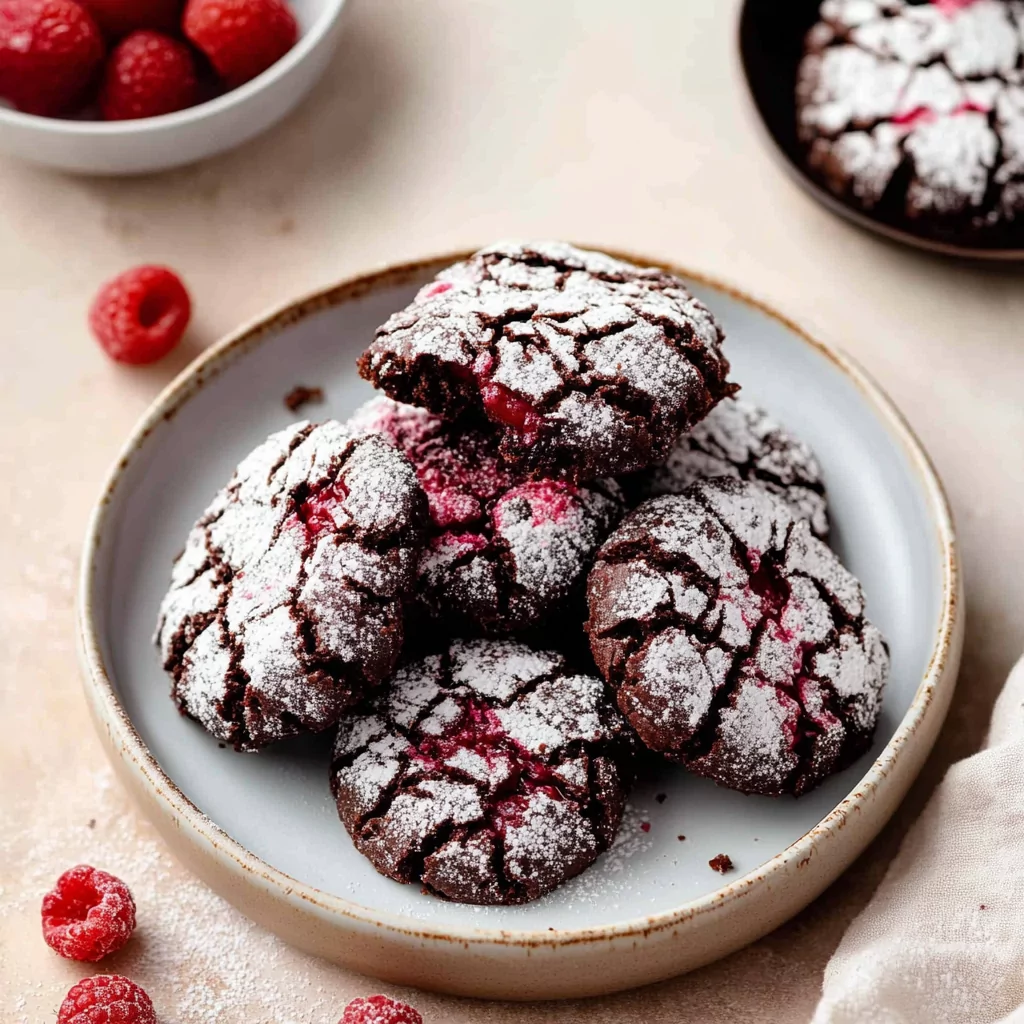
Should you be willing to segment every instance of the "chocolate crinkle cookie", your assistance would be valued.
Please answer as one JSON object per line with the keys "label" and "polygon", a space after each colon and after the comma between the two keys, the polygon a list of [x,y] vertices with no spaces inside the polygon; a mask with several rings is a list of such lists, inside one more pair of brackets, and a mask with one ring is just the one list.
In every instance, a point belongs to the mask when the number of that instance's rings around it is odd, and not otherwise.
{"label": "chocolate crinkle cookie", "polygon": [[583,481],[638,469],[666,456],[679,433],[700,421],[718,401],[736,389],[725,380],[730,366],[720,350],[724,335],[709,311],[672,275],[559,243],[507,244],[490,247],[440,273],[406,309],[390,317],[358,364],[362,375],[394,399],[423,407],[452,419],[469,412],[488,417],[500,436],[500,454],[509,464],[535,475]]}
{"label": "chocolate crinkle cookie", "polygon": [[889,669],[888,649],[879,631],[865,619],[862,587],[825,544],[813,536],[807,520],[794,518],[786,502],[755,484],[722,478],[697,482],[682,494],[651,499],[628,516],[602,547],[588,583],[590,641],[597,667],[616,690],[620,707],[649,747],[730,788],[757,794],[803,793],[862,754],[870,746]]}
{"label": "chocolate crinkle cookie", "polygon": [[718,477],[731,477],[756,482],[786,500],[795,515],[808,520],[815,535],[826,540],[829,532],[827,500],[820,464],[810,447],[785,429],[760,407],[738,399],[728,399],[716,406],[705,420],[679,439],[666,460],[646,470],[625,477],[621,482],[632,504],[660,495],[681,493],[697,480]]}
{"label": "chocolate crinkle cookie", "polygon": [[995,232],[1006,232],[1024,208],[1024,6],[1005,0],[937,0],[933,3],[912,3],[901,0],[827,0],[821,6],[821,21],[810,31],[797,85],[799,133],[806,146],[809,165],[833,191],[866,210],[895,213],[914,219],[918,229],[937,235],[973,235],[981,240]]}
{"label": "chocolate crinkle cookie", "polygon": [[552,616],[562,620],[577,598],[582,610],[584,582],[599,545],[626,510],[620,489],[612,479],[581,485],[547,479],[531,480],[500,461],[497,436],[485,426],[445,422],[435,414],[381,397],[361,408],[348,423],[355,429],[378,431],[407,455],[429,500],[430,518],[427,543],[418,563],[414,602],[451,634],[509,635],[549,625]]}
{"label": "chocolate crinkle cookie", "polygon": [[368,688],[384,681],[393,670],[402,645],[401,595],[412,583],[426,517],[426,501],[409,460],[377,434],[356,434],[335,421],[315,426],[301,422],[273,435],[244,460],[192,530],[172,572],[171,587],[162,603],[156,636],[179,708],[219,739],[250,750],[291,734],[328,729]]}
{"label": "chocolate crinkle cookie", "polygon": [[356,846],[381,873],[402,882],[420,881],[426,890],[451,900],[477,904],[516,904],[538,898],[584,870],[613,840],[622,817],[636,741],[598,677],[570,673],[560,654],[539,651],[514,641],[457,641],[444,651],[402,668],[364,713],[341,721],[330,776],[340,815]]}

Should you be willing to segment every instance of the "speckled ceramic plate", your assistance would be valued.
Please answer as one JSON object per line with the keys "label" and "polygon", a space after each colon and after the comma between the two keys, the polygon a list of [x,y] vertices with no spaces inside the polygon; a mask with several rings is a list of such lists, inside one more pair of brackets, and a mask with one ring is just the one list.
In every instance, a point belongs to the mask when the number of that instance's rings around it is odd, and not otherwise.
{"label": "speckled ceramic plate", "polygon": [[[95,511],[86,542],[80,601],[81,647],[90,706],[120,775],[181,859],[242,911],[294,944],[365,973],[412,985],[480,996],[525,999],[599,994],[661,979],[711,961],[766,933],[811,901],[866,847],[898,804],[934,742],[954,688],[963,624],[952,523],[943,493],[925,454],[889,401],[856,367],[769,309],[728,289],[677,269],[724,322],[735,380],[818,450],[831,494],[836,543],[845,561],[864,583],[870,616],[891,640],[893,672],[874,749],[856,765],[801,800],[743,797],[667,766],[637,787],[618,843],[580,878],[533,904],[515,908],[478,908],[445,903],[379,876],[354,849],[337,818],[327,787],[327,740],[292,742],[254,756],[224,749],[174,708],[151,636],[171,562],[194,520],[246,451],[292,418],[281,399],[296,383],[324,387],[327,403],[311,410],[314,417],[344,417],[371,392],[355,373],[354,360],[379,324],[439,268],[459,257],[455,255],[354,278],[262,318],[212,348],[165,391],[130,438]],[[727,853],[737,869],[725,878],[711,870],[708,860]]]}

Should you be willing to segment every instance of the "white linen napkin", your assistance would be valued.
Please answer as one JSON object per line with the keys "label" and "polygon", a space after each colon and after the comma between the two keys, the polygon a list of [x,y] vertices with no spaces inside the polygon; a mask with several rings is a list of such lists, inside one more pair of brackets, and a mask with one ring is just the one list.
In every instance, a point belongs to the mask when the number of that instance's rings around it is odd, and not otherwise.
{"label": "white linen napkin", "polygon": [[995,706],[986,746],[977,754],[952,766],[908,835],[872,900],[851,925],[826,968],[823,990],[812,1024],[1024,1024],[1024,659],[1015,666]]}

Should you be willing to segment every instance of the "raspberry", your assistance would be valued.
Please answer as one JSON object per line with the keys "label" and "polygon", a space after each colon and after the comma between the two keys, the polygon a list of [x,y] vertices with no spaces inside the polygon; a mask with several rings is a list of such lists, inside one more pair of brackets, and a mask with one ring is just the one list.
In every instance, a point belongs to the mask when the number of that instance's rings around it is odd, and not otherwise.
{"label": "raspberry", "polygon": [[80,100],[98,72],[104,56],[104,44],[98,27],[87,11],[73,0],[0,0],[0,96],[24,112],[47,116],[65,113]]}
{"label": "raspberry", "polygon": [[191,304],[189,295],[179,277],[170,269],[159,266],[141,266],[129,270],[111,280],[101,288],[90,310],[89,321],[91,329],[105,351],[115,360],[136,365],[154,362],[172,350],[183,336],[191,316]]}
{"label": "raspberry", "polygon": [[100,100],[103,117],[109,121],[159,116],[194,105],[197,99],[198,83],[194,61],[190,50],[185,44],[155,31],[141,30],[128,35],[113,51],[107,64]]}
{"label": "raspberry", "polygon": [[146,29],[173,32],[179,28],[183,0],[80,0],[82,6],[88,10],[102,30],[111,38],[120,38],[138,30]]}
{"label": "raspberry", "polygon": [[411,1007],[382,995],[373,995],[365,998],[359,998],[350,1002],[344,1011],[339,1024],[424,1024],[419,1012]]}
{"label": "raspberry", "polygon": [[128,887],[118,878],[87,865],[77,865],[61,875],[53,889],[44,896],[42,903],[42,928],[45,942],[62,957],[82,961],[98,961],[123,947],[135,928],[135,905]]}
{"label": "raspberry", "polygon": [[100,975],[83,979],[70,989],[58,1012],[56,1024],[137,1024],[158,1024],[152,1002],[144,990],[129,979],[117,975],[107,976]]}
{"label": "raspberry", "polygon": [[215,69],[230,87],[236,87],[262,73],[292,48],[298,37],[298,28],[294,15],[285,0],[188,0],[183,19],[183,28],[186,35],[209,59]]}

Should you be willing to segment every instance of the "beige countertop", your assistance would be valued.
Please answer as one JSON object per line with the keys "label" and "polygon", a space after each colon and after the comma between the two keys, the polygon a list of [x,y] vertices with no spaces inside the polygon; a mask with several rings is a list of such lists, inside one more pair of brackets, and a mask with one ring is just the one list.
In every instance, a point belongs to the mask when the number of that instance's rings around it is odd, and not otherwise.
{"label": "beige countertop", "polygon": [[[90,859],[128,877],[140,901],[140,927],[128,949],[108,965],[143,982],[160,1008],[162,1023],[334,1024],[348,998],[377,989],[376,983],[307,959],[241,919],[176,865],[115,783],[85,712],[73,648],[73,589],[86,518],[103,476],[130,427],[159,389],[201,348],[264,307],[363,267],[511,236],[565,237],[665,257],[729,280],[772,303],[854,354],[894,397],[935,459],[956,511],[966,573],[969,619],[964,665],[954,707],[930,764],[894,821],[860,861],[811,908],[767,939],[717,965],[650,989],[592,1002],[538,1007],[485,1004],[412,994],[429,1024],[728,1021],[807,1022],[829,954],[878,881],[901,836],[948,763],[979,746],[993,698],[1020,648],[1024,609],[1024,547],[1020,542],[1024,421],[1024,289],[1019,269],[962,265],[892,247],[839,222],[796,190],[766,154],[742,103],[732,50],[736,4],[722,0],[560,0],[358,1],[329,75],[296,115],[270,134],[217,161],[167,175],[126,181],[72,178],[0,160],[0,570],[0,1019],[47,1022],[80,969],[53,956],[39,938],[38,898],[62,869]],[[167,261],[187,277],[197,310],[187,344],[159,366],[135,370],[110,364],[86,334],[85,309],[100,280],[138,261]]]}

